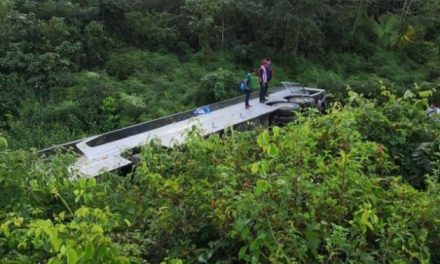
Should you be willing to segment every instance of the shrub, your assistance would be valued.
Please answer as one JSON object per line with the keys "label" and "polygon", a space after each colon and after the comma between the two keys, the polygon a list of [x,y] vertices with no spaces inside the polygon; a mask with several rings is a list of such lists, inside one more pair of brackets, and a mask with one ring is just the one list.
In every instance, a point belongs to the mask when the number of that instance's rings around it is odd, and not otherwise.
{"label": "shrub", "polygon": [[219,68],[213,72],[207,74],[201,78],[200,83],[198,94],[196,99],[199,104],[205,104],[214,102],[226,99],[238,94],[239,79],[231,71],[221,68]]}
{"label": "shrub", "polygon": [[109,58],[104,67],[106,71],[109,75],[114,76],[122,80],[127,78],[134,73],[144,68],[148,63],[148,53],[138,50],[130,50],[126,51],[122,51],[117,53],[110,54]]}
{"label": "shrub", "polygon": [[[407,95],[406,99],[394,97],[384,88],[384,100],[380,103],[363,99],[352,92],[350,104],[335,108],[327,115],[299,115],[297,123],[240,133],[229,129],[223,136],[215,134],[206,139],[198,136],[197,128],[189,134],[186,144],[165,150],[156,140],[141,149],[141,163],[124,178],[106,172],[97,180],[90,178],[68,180],[69,165],[76,160],[71,154],[56,155],[45,161],[38,158],[35,152],[0,150],[0,230],[0,262],[44,262],[89,263],[95,261],[106,263],[159,263],[173,260],[178,263],[275,263],[408,262],[438,262],[440,256],[437,249],[440,241],[439,165],[440,161],[439,136],[440,124],[424,117],[423,100]],[[424,190],[417,190],[407,183],[423,183]],[[106,108],[113,109],[114,101],[107,98]]]}
{"label": "shrub", "polygon": [[357,54],[351,53],[341,53],[331,52],[323,58],[322,63],[327,69],[331,69],[345,76],[356,74],[363,72],[368,72],[369,69],[367,61],[364,58]]}
{"label": "shrub", "polygon": [[349,77],[346,81],[346,84],[349,85],[352,90],[360,94],[363,94],[365,97],[373,99],[382,95],[380,95],[381,89],[380,91],[381,83],[381,78],[374,74],[356,74],[358,75],[353,75]]}
{"label": "shrub", "polygon": [[325,70],[319,67],[313,67],[299,74],[297,77],[300,82],[310,87],[316,87],[320,88],[325,89],[330,93],[334,94],[338,98],[342,99],[345,95],[345,88],[343,84],[343,80],[341,76],[334,72],[329,70]]}
{"label": "shrub", "polygon": [[410,59],[422,65],[432,61],[438,61],[440,55],[438,46],[434,43],[426,41],[418,41],[414,43],[406,46],[405,45],[404,51]]}

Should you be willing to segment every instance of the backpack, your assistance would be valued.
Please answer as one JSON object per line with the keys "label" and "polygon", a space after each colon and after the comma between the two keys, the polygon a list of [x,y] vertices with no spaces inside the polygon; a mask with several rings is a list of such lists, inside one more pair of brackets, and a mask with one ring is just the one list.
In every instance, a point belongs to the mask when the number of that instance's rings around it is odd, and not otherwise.
{"label": "backpack", "polygon": [[202,106],[204,107],[200,107],[196,109],[196,110],[192,113],[196,116],[210,113],[211,111],[210,107],[208,106]]}
{"label": "backpack", "polygon": [[[249,80],[248,81],[247,88],[251,89],[250,88],[252,75],[249,73],[248,72],[245,76],[245,79]],[[240,84],[240,89],[243,93],[246,87],[245,83],[244,82],[243,80]]]}
{"label": "backpack", "polygon": [[240,90],[243,91],[244,91],[245,87],[243,80],[240,84]]}

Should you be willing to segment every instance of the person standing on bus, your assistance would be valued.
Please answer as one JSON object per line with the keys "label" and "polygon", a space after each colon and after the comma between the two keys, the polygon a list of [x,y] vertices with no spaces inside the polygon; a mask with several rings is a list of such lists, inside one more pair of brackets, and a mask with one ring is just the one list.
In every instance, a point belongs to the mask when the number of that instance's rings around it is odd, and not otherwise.
{"label": "person standing on bus", "polygon": [[248,109],[252,106],[249,103],[250,96],[251,92],[252,82],[252,76],[251,72],[253,71],[249,71],[245,76],[241,83],[240,88],[245,94],[245,108]]}
{"label": "person standing on bus", "polygon": [[266,58],[266,66],[265,66],[267,78],[267,85],[265,91],[265,97],[268,97],[268,87],[271,80],[273,76],[273,72],[271,59],[270,58]]}
{"label": "person standing on bus", "polygon": [[258,72],[260,84],[260,103],[263,103],[267,101],[265,97],[266,97],[268,84],[268,78],[266,66],[267,65],[267,61],[268,60],[264,59],[261,64]]}

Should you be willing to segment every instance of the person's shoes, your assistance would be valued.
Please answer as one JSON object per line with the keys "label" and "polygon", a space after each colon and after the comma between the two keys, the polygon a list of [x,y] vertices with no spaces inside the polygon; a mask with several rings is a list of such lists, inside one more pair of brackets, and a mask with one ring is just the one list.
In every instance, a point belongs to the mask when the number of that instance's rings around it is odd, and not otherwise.
{"label": "person's shoes", "polygon": [[269,100],[264,99],[259,101],[261,102],[259,103],[264,103],[268,101]]}
{"label": "person's shoes", "polygon": [[245,108],[245,109],[249,109],[250,107],[250,105],[246,105]]}

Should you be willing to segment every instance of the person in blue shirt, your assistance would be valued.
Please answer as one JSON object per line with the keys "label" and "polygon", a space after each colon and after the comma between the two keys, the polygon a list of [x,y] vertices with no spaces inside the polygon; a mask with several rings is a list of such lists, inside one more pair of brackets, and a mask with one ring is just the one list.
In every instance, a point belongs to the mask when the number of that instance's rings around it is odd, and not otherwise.
{"label": "person in blue shirt", "polygon": [[252,106],[249,103],[250,96],[251,92],[252,82],[252,76],[251,72],[253,71],[249,71],[245,76],[243,80],[242,81],[241,86],[242,90],[245,94],[245,108],[248,109]]}

